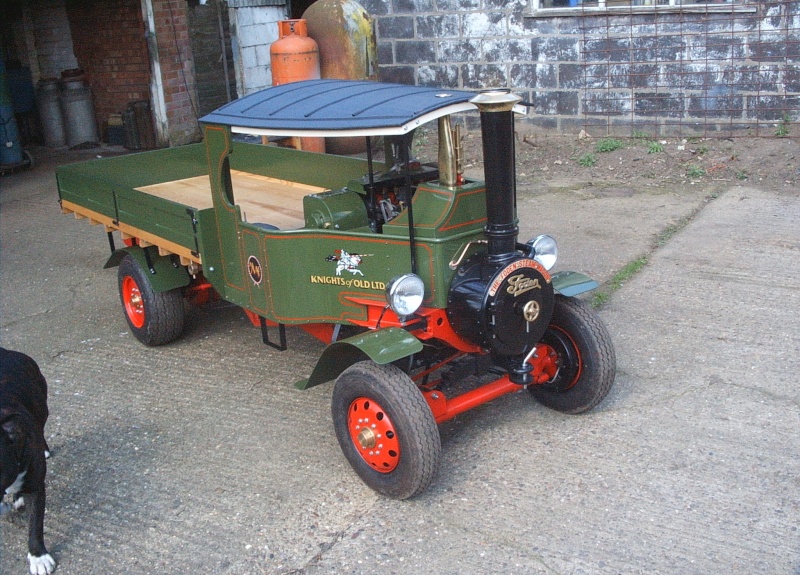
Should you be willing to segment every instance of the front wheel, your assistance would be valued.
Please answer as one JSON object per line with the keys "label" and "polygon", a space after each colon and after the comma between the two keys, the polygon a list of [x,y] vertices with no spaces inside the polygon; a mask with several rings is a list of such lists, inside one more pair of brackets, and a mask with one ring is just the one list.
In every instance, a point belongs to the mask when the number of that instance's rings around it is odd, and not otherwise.
{"label": "front wheel", "polygon": [[528,386],[530,393],[542,404],[557,411],[574,414],[585,412],[593,408],[608,394],[615,378],[616,362],[614,347],[606,327],[591,307],[583,301],[562,296],[556,296],[552,319],[538,347],[535,361],[549,362],[553,377],[546,383]]}
{"label": "front wheel", "polygon": [[149,346],[163,345],[177,339],[184,330],[185,313],[182,293],[178,288],[164,292],[155,292],[146,272],[132,256],[126,255],[120,263],[118,270],[118,282],[121,301],[126,320],[132,333],[142,343]]}
{"label": "front wheel", "polygon": [[437,472],[441,448],[439,432],[430,409],[421,392],[406,374],[393,365],[379,365],[369,361],[363,361],[352,366],[343,372],[336,381],[332,399],[332,414],[335,432],[341,448],[350,465],[368,486],[382,495],[396,499],[407,499],[424,491]]}

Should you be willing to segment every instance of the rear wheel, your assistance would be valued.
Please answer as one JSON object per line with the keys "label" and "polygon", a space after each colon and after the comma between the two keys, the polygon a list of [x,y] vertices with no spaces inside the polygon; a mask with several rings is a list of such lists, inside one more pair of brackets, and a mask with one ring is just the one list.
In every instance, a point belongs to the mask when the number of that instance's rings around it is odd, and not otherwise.
{"label": "rear wheel", "polygon": [[118,282],[121,301],[126,320],[132,333],[142,343],[149,346],[163,345],[177,339],[184,330],[185,313],[182,293],[178,288],[164,292],[155,292],[146,272],[132,256],[126,255],[121,262],[118,269]]}
{"label": "rear wheel", "polygon": [[406,374],[393,365],[378,365],[368,360],[351,366],[340,375],[333,390],[332,415],[336,435],[345,457],[364,483],[380,494],[397,499],[407,499],[420,493],[427,488],[437,472],[441,448],[439,432],[429,407],[422,394]]}
{"label": "rear wheel", "polygon": [[546,383],[528,386],[529,391],[541,404],[561,412],[576,414],[591,410],[607,395],[614,381],[616,369],[615,351],[608,330],[592,308],[583,301],[562,296],[556,296],[552,319],[538,347],[535,362],[550,363],[548,372],[553,375]]}

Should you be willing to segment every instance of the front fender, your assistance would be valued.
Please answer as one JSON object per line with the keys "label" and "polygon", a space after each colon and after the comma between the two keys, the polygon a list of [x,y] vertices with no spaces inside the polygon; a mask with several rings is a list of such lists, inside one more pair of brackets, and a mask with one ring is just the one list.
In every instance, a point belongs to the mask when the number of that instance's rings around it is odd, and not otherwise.
{"label": "front fender", "polygon": [[342,340],[333,343],[326,348],[309,378],[301,381],[296,384],[299,389],[306,389],[335,379],[346,369],[357,362],[365,360],[371,360],[381,365],[390,363],[422,351],[423,347],[421,342],[417,338],[400,328],[388,328],[379,330],[367,332]]}
{"label": "front fender", "polygon": [[151,285],[156,292],[165,292],[173,289],[187,286],[192,279],[184,266],[178,265],[170,256],[159,256],[156,248],[142,248],[137,245],[116,250],[105,264],[104,269],[117,267],[126,255],[131,255],[148,274]]}
{"label": "front fender", "polygon": [[552,274],[552,284],[555,292],[568,297],[573,297],[586,292],[596,289],[599,284],[588,276],[578,272],[568,271],[563,271]]}

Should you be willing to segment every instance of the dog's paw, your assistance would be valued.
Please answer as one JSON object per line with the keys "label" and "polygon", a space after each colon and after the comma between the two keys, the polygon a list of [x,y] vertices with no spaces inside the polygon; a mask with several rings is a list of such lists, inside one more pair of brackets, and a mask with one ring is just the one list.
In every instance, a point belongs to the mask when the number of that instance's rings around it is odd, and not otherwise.
{"label": "dog's paw", "polygon": [[28,556],[30,571],[31,575],[48,575],[54,572],[56,567],[56,562],[49,553],[39,556],[34,556],[29,553]]}

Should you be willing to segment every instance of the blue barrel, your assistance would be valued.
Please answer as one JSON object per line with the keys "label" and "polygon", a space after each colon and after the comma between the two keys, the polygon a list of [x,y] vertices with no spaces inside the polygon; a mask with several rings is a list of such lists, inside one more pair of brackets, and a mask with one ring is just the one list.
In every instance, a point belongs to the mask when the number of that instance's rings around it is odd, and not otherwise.
{"label": "blue barrel", "polygon": [[23,160],[23,152],[21,144],[17,124],[14,115],[14,109],[11,97],[5,65],[1,57],[0,60],[0,165],[7,166],[21,164]]}

